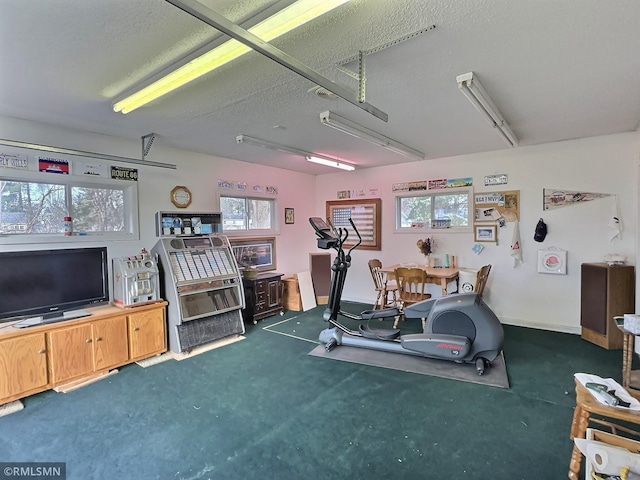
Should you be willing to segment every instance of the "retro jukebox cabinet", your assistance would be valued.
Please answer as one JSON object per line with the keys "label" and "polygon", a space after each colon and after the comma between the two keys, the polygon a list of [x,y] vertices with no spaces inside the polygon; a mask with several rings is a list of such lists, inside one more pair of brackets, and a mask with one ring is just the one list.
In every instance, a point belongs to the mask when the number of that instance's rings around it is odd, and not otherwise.
{"label": "retro jukebox cabinet", "polygon": [[241,312],[245,305],[241,274],[226,236],[219,234],[176,236],[163,237],[158,240],[152,251],[160,266],[163,287],[162,294],[168,302],[168,318],[169,348],[176,353],[181,353],[221,338],[243,334],[245,330]]}

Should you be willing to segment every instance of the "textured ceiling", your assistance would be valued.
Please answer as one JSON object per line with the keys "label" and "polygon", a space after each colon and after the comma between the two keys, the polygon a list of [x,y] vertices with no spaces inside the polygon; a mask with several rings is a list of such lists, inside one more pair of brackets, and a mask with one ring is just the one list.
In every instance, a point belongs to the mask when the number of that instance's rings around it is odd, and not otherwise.
{"label": "textured ceiling", "polygon": [[[298,157],[235,142],[236,135],[242,133],[316,153],[339,157],[362,168],[414,161],[320,125],[319,112],[331,110],[425,153],[427,159],[508,148],[499,136],[457,89],[456,76],[474,70],[524,146],[636,130],[640,120],[640,57],[637,52],[640,41],[640,2],[634,0],[607,2],[600,0],[355,0],[274,41],[274,45],[336,83],[356,92],[357,82],[336,68],[337,63],[433,25],[437,28],[366,56],[366,101],[389,115],[386,123],[341,99],[322,99],[307,92],[314,84],[259,54],[253,52],[128,115],[112,112],[113,99],[187,54],[211,42],[227,40],[219,32],[163,0],[0,0],[0,37],[1,47],[0,114],[135,139],[154,131],[158,144],[315,174],[330,173],[334,169],[311,164]],[[256,15],[264,15],[285,5],[291,0],[209,0],[201,2],[230,20],[247,27]]]}

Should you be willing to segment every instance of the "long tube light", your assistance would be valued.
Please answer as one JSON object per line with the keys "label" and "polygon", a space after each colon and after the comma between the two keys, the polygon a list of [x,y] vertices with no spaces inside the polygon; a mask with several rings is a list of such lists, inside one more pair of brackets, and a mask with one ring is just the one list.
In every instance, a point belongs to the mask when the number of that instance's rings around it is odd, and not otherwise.
{"label": "long tube light", "polygon": [[457,76],[456,79],[460,90],[471,102],[474,106],[485,118],[500,134],[504,141],[511,147],[518,145],[519,141],[498,109],[492,101],[473,72],[470,72],[465,74]]}
{"label": "long tube light", "polygon": [[[128,113],[178,88],[203,75],[249,52],[251,48],[232,38],[223,44],[183,65],[165,76],[119,101],[114,104],[113,108],[115,112]],[[351,0],[299,0],[249,29],[249,31],[264,41],[269,42]]]}
{"label": "long tube light", "polygon": [[322,124],[352,136],[369,142],[382,147],[395,153],[408,157],[421,159],[425,159],[425,154],[404,144],[378,133],[346,118],[340,116],[330,111],[320,112],[320,119]]}
{"label": "long tube light", "polygon": [[281,152],[303,157],[310,162],[341,169],[349,171],[355,170],[355,166],[348,163],[346,163],[324,156],[291,147],[249,136],[244,134],[241,134],[235,137],[237,144],[244,143]]}

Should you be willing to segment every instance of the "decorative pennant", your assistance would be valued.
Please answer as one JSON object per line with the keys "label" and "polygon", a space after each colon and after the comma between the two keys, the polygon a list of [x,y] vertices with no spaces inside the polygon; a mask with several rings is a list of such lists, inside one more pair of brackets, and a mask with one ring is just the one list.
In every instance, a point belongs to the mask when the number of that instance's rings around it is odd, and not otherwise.
{"label": "decorative pennant", "polygon": [[551,210],[573,205],[611,196],[611,194],[597,193],[565,190],[543,188],[543,210]]}

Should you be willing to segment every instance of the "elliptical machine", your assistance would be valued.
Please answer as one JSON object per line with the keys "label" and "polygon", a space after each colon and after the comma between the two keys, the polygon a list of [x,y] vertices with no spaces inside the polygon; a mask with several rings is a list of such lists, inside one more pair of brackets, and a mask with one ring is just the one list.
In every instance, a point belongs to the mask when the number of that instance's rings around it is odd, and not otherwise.
{"label": "elliptical machine", "polygon": [[[308,219],[316,232],[318,247],[322,249],[334,249],[337,253],[332,266],[332,276],[328,304],[322,318],[332,326],[320,332],[319,340],[324,344],[327,351],[341,345],[447,360],[459,363],[474,363],[480,376],[502,350],[504,335],[503,328],[498,318],[477,293],[461,293],[423,301],[404,308],[403,313],[396,307],[364,311],[357,315],[342,311],[340,304],[347,271],[351,264],[351,252],[361,244],[362,239],[353,221],[349,219],[352,228],[359,240],[346,253],[343,247],[349,235],[347,228],[330,226],[319,217],[312,217]],[[338,322],[339,315],[355,320],[369,320],[393,317],[401,314],[408,318],[426,318],[424,333],[400,335],[400,330],[371,328],[366,324],[360,324],[358,331],[352,330]]]}

